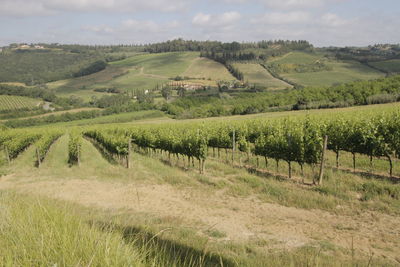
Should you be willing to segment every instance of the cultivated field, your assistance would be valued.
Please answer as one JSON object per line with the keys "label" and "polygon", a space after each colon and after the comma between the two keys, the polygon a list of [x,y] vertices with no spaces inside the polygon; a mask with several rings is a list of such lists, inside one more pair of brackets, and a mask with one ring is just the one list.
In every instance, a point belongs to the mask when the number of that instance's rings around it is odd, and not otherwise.
{"label": "cultivated field", "polygon": [[25,97],[20,96],[16,96],[0,95],[0,111],[9,110],[10,110],[31,109],[39,107],[40,103],[42,102],[41,100]]}
{"label": "cultivated field", "polygon": [[390,73],[399,73],[400,71],[400,59],[394,59],[392,60],[383,61],[373,62],[369,62],[370,65],[376,68],[384,71]]}
{"label": "cultivated field", "polygon": [[192,78],[197,78],[216,81],[220,80],[227,81],[236,80],[222,64],[206,58],[198,58],[194,60],[186,71],[182,73],[182,76],[186,76]]}
{"label": "cultivated field", "polygon": [[276,90],[288,88],[291,88],[292,86],[281,80],[275,78],[264,68],[260,64],[242,63],[235,63],[234,66],[238,68],[244,75],[244,80],[249,83],[257,86],[264,87],[269,89]]}

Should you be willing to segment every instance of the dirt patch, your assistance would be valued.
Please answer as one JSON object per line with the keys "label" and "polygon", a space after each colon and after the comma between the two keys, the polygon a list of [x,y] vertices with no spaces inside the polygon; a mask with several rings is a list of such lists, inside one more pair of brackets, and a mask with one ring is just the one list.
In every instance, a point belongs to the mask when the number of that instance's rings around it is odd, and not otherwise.
{"label": "dirt patch", "polygon": [[77,179],[45,181],[40,181],[13,176],[9,176],[0,178],[0,189],[15,189],[19,191],[38,194],[57,199],[66,200],[86,206],[118,211],[122,209],[134,213],[148,213],[162,217],[177,217],[190,226],[202,231],[209,229],[213,229],[226,233],[225,240],[244,241],[256,239],[272,240],[276,247],[288,249],[319,241],[326,241],[347,249],[355,249],[369,255],[388,257],[395,260],[400,250],[400,220],[396,217],[384,214],[369,212],[352,216],[338,215],[319,210],[307,210],[283,206],[271,203],[265,203],[255,198],[241,198],[229,196],[222,192],[213,193],[201,191],[195,188],[177,188],[170,185],[124,183]]}

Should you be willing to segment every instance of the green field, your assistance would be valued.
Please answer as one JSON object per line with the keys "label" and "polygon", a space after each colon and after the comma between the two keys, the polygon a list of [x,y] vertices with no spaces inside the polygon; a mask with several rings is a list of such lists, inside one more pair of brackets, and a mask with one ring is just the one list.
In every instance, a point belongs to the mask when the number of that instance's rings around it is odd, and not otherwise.
{"label": "green field", "polygon": [[296,83],[306,86],[327,86],[336,84],[349,82],[359,80],[366,80],[375,79],[379,78],[384,77],[384,74],[368,67],[360,63],[353,61],[347,61],[343,62],[331,62],[327,63],[334,69],[331,71],[311,72],[307,73],[302,73],[280,74],[284,77]]}
{"label": "green field", "polygon": [[242,63],[235,63],[234,66],[238,68],[244,75],[244,80],[249,83],[264,87],[270,89],[280,89],[291,88],[292,86],[280,80],[275,78],[264,68],[260,64]]}
{"label": "green field", "polygon": [[223,65],[215,61],[205,58],[196,58],[185,72],[182,73],[182,76],[186,76],[191,78],[208,79],[216,81],[221,80],[228,81],[232,80],[236,80]]}
{"label": "green field", "polygon": [[118,67],[108,66],[105,70],[89,75],[81,77],[64,80],[60,80],[55,82],[48,83],[47,85],[49,89],[54,90],[57,95],[63,97],[68,97],[72,95],[78,96],[86,100],[90,100],[92,96],[100,97],[103,95],[107,95],[107,93],[98,92],[92,91],[96,88],[101,88],[108,87],[107,83],[111,81],[120,75],[122,75],[128,71],[124,68]]}
{"label": "green field", "polygon": [[281,76],[295,83],[305,86],[327,86],[359,80],[366,80],[384,77],[384,73],[378,71],[360,63],[355,61],[339,61],[325,58],[322,54],[314,54],[299,52],[291,52],[279,58],[275,58],[269,62],[286,65],[297,64],[312,64],[318,61],[324,62],[332,70],[326,70],[314,72],[310,72],[298,73],[294,72],[288,73],[280,73]]}
{"label": "green field", "polygon": [[142,74],[147,74],[156,75],[165,78],[171,78],[182,74],[189,67],[193,60],[199,56],[199,53],[193,52],[175,52],[171,53],[147,54],[131,57],[124,60],[119,61],[111,63],[112,65],[117,66],[143,68]]}
{"label": "green field", "polygon": [[309,64],[313,63],[317,60],[321,59],[322,55],[321,54],[317,54],[301,52],[290,52],[281,57],[271,58],[273,59],[268,60],[268,64],[270,62],[281,64]]}
{"label": "green field", "polygon": [[[150,110],[146,111],[130,112],[98,117],[93,119],[88,119],[78,120],[66,122],[62,122],[50,124],[49,126],[59,127],[80,126],[99,124],[125,123],[135,123],[136,121],[140,121],[148,123],[152,123],[154,121],[158,123],[162,121],[168,121],[169,119],[163,112],[156,110]],[[42,125],[37,127],[43,127]]]}
{"label": "green field", "polygon": [[39,106],[42,101],[40,100],[26,97],[18,96],[0,95],[0,111],[9,110],[30,109],[36,108],[39,107]]}
{"label": "green field", "polygon": [[390,73],[399,73],[400,71],[400,59],[394,59],[392,60],[383,61],[373,62],[369,62],[368,64],[376,68],[384,71]]}
{"label": "green field", "polygon": [[74,53],[56,50],[43,50],[41,51],[34,51],[14,52],[0,53],[0,62],[2,63],[0,66],[0,82],[22,82],[26,84],[35,84],[62,79],[73,76],[73,74],[85,66],[97,60],[101,59],[101,55],[92,53]]}

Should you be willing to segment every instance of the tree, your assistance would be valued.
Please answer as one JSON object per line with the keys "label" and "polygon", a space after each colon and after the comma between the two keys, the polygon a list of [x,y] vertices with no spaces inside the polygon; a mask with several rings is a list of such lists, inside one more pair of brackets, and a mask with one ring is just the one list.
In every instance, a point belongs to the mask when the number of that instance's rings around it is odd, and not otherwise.
{"label": "tree", "polygon": [[168,101],[172,93],[172,91],[171,87],[167,85],[167,86],[162,87],[161,92],[162,96]]}
{"label": "tree", "polygon": [[147,91],[139,91],[137,94],[137,99],[139,103],[145,103],[152,104],[154,101],[154,97],[152,93]]}
{"label": "tree", "polygon": [[184,87],[180,86],[177,90],[178,90],[178,96],[180,97],[184,97],[186,94],[186,89]]}

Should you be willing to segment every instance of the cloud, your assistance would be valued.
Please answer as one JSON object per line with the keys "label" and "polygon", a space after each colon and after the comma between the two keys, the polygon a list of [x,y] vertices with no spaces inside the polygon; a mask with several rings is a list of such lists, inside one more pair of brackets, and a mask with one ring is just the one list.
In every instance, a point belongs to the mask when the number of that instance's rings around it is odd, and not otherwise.
{"label": "cloud", "polygon": [[349,21],[340,17],[336,14],[331,13],[327,13],[321,16],[321,24],[330,27],[336,27],[345,26],[345,25],[349,24]]}
{"label": "cloud", "polygon": [[36,16],[56,14],[60,12],[70,11],[81,12],[104,12],[111,13],[115,12],[124,13],[130,13],[150,10],[164,12],[174,12],[187,8],[190,1],[180,0],[148,0],[144,1],[140,0],[1,0],[0,9],[0,14],[7,16]]}
{"label": "cloud", "polygon": [[226,12],[222,14],[216,15],[207,14],[199,13],[193,17],[192,22],[193,25],[204,27],[211,27],[209,26],[215,27],[215,26],[219,27],[228,26],[240,20],[241,18],[241,14],[235,11],[230,11],[232,12]]}
{"label": "cloud", "polygon": [[121,21],[118,25],[111,26],[107,25],[88,25],[81,27],[81,30],[92,36],[89,37],[95,40],[101,40],[102,44],[106,42],[105,40],[111,40],[118,43],[147,43],[157,41],[164,41],[171,38],[169,37],[173,34],[175,36],[179,35],[178,27],[181,26],[179,22],[175,20],[159,23],[152,20],[145,20],[129,19]]}
{"label": "cloud", "polygon": [[291,24],[304,23],[309,22],[311,17],[309,13],[305,12],[297,11],[292,11],[294,12],[289,12],[285,13],[281,12],[275,12],[267,13],[258,18],[253,19],[252,22],[256,24],[258,23],[267,24],[281,25],[284,24]]}
{"label": "cloud", "polygon": [[326,0],[262,0],[260,1],[269,7],[274,8],[284,9],[301,8],[313,8],[318,7],[323,5]]}
{"label": "cloud", "polygon": [[325,2],[332,1],[345,1],[343,0],[222,0],[227,3],[244,4],[248,4],[257,2],[263,4],[268,7],[276,9],[283,9],[304,8],[310,8],[322,6]]}
{"label": "cloud", "polygon": [[50,15],[55,13],[51,10],[47,9],[40,1],[35,3],[34,1],[26,0],[2,0],[1,4],[0,5],[0,14],[6,16],[29,16],[33,14],[38,15]]}

